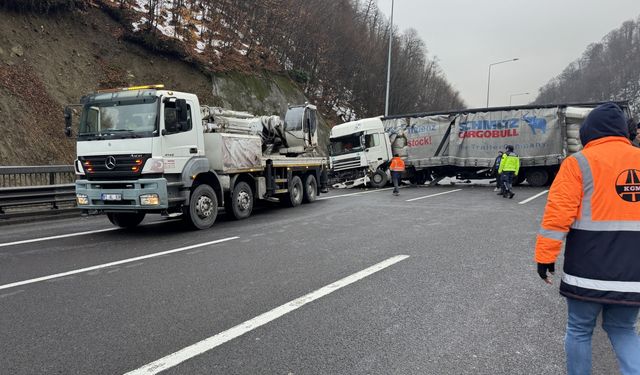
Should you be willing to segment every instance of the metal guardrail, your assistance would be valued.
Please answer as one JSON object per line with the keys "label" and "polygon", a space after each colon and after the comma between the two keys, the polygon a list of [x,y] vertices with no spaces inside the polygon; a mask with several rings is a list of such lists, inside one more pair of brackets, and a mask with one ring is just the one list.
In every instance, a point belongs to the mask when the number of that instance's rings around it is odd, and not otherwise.
{"label": "metal guardrail", "polygon": [[73,209],[75,205],[75,174],[73,166],[59,165],[55,166],[6,166],[0,167],[0,220],[20,216],[35,216],[52,213],[56,213]]}

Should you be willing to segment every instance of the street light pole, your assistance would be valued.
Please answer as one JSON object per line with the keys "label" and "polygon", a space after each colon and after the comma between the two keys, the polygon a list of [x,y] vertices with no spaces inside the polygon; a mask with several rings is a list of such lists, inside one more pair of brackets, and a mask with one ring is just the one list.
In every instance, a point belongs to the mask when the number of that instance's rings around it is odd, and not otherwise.
{"label": "street light pole", "polygon": [[512,98],[515,96],[528,95],[531,93],[527,92],[526,93],[522,93],[512,94],[510,96],[509,102],[509,106],[513,105],[512,104]]}
{"label": "street light pole", "polygon": [[491,75],[491,67],[495,65],[511,62],[519,60],[519,58],[514,58],[512,59],[506,60],[493,63],[489,64],[488,71],[487,96],[486,105],[487,109],[489,106],[490,83]]}
{"label": "street light pole", "polygon": [[389,106],[390,79],[391,60],[392,46],[393,24],[394,4],[394,0],[392,0],[391,14],[389,32],[388,54],[387,77],[386,93],[385,106],[385,116],[388,116]]}

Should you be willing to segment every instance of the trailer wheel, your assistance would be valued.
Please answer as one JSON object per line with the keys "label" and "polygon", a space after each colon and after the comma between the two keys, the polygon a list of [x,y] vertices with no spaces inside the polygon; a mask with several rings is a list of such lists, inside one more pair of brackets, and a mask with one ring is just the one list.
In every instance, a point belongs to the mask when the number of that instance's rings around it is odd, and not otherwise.
{"label": "trailer wheel", "polygon": [[522,184],[525,181],[526,177],[524,173],[520,173],[515,179],[513,183],[514,186],[518,186]]}
{"label": "trailer wheel", "polygon": [[218,202],[215,192],[211,186],[202,183],[193,189],[188,206],[183,207],[184,219],[189,225],[197,229],[206,229],[210,227],[214,224],[218,210]]}
{"label": "trailer wheel", "polygon": [[313,174],[309,174],[305,179],[303,195],[303,203],[311,203],[316,200],[317,192],[317,182],[315,177]]}
{"label": "trailer wheel", "polygon": [[416,171],[412,176],[409,181],[413,184],[420,185],[424,185],[426,182],[428,178],[425,172],[423,171]]}
{"label": "trailer wheel", "polygon": [[107,216],[110,222],[115,225],[122,228],[131,229],[137,226],[141,223],[145,216],[145,213],[107,213]]}
{"label": "trailer wheel", "polygon": [[289,183],[289,187],[288,192],[282,195],[281,199],[284,204],[289,207],[294,207],[298,206],[302,203],[303,197],[303,186],[302,181],[299,176],[293,176]]}
{"label": "trailer wheel", "polygon": [[252,190],[248,183],[241,181],[236,184],[231,195],[230,203],[231,207],[231,213],[234,219],[241,220],[249,217],[252,211],[254,203],[254,199]]}
{"label": "trailer wheel", "polygon": [[550,176],[547,170],[539,168],[527,171],[526,179],[529,185],[536,187],[541,187],[547,185],[549,181]]}
{"label": "trailer wheel", "polygon": [[382,188],[386,186],[388,182],[388,177],[385,171],[381,170],[382,169],[377,169],[375,173],[372,175],[370,180],[372,187],[377,188]]}

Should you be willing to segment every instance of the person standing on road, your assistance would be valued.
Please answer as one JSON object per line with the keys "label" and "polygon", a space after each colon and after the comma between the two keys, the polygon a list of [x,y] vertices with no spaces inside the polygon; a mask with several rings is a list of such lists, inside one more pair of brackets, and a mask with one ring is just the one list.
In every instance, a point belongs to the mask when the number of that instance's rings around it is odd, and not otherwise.
{"label": "person standing on road", "polygon": [[496,179],[496,188],[493,190],[496,192],[501,192],[498,194],[502,194],[502,187],[501,176],[499,172],[499,167],[502,159],[503,153],[504,155],[503,151],[499,151],[498,155],[495,160],[494,162],[493,173],[495,175]]}
{"label": "person standing on road", "polygon": [[515,195],[512,190],[512,186],[514,179],[518,174],[520,166],[520,161],[518,155],[514,153],[514,147],[511,145],[506,145],[506,153],[503,154],[502,159],[500,163],[498,172],[501,176],[502,185],[501,186],[501,195],[505,198],[508,196],[511,200]]}
{"label": "person standing on road", "polygon": [[399,182],[403,172],[405,171],[405,164],[403,160],[399,156],[399,154],[395,154],[391,161],[390,166],[393,184],[394,185],[393,194],[395,196],[399,195]]}
{"label": "person standing on road", "polygon": [[580,136],[584,149],[564,160],[550,189],[544,215],[536,240],[535,255],[539,275],[546,283],[551,284],[547,271],[553,274],[555,262],[566,239],[563,273],[559,293],[567,298],[568,316],[565,340],[568,375],[590,374],[592,362],[592,335],[598,315],[602,312],[602,327],[606,331],[614,349],[622,375],[640,374],[640,337],[635,329],[640,307],[640,178],[640,150],[629,143],[629,132],[623,111],[614,102],[597,106],[587,117],[580,130]]}

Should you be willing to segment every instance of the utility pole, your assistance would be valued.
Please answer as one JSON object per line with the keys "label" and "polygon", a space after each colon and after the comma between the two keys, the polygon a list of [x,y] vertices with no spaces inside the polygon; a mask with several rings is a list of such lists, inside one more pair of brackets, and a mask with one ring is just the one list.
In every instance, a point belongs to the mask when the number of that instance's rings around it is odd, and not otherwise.
{"label": "utility pole", "polygon": [[392,0],[391,14],[389,30],[388,56],[387,73],[386,93],[385,106],[385,116],[388,116],[389,112],[389,100],[390,84],[391,62],[392,45],[393,27],[394,2],[394,0]]}

